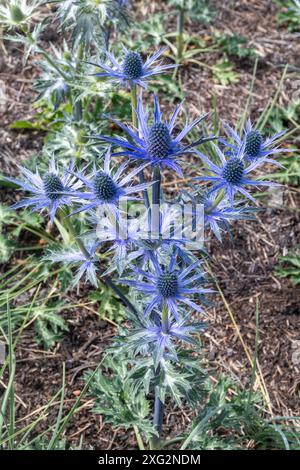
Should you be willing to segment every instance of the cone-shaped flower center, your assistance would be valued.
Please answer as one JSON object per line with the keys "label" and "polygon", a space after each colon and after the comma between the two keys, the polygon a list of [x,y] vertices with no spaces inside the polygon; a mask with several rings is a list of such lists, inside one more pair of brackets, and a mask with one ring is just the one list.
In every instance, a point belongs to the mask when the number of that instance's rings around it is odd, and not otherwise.
{"label": "cone-shaped flower center", "polygon": [[118,192],[118,188],[117,186],[111,177],[111,176],[104,172],[98,172],[95,177],[94,180],[94,192],[97,198],[104,201],[109,201],[113,200],[116,196]]}
{"label": "cone-shaped flower center", "polygon": [[233,184],[239,184],[241,181],[243,177],[244,170],[244,166],[243,161],[235,157],[233,157],[227,161],[223,170],[223,177],[228,183]]}
{"label": "cone-shaped flower center", "polygon": [[161,123],[156,123],[151,127],[149,131],[149,135],[147,145],[147,152],[151,158],[159,158],[161,159],[167,157],[170,152],[171,144],[171,138],[169,130],[166,124],[159,122]]}
{"label": "cone-shaped flower center", "polygon": [[258,157],[260,153],[262,145],[263,140],[261,135],[259,131],[257,130],[253,130],[248,133],[246,137],[245,154],[248,158],[252,160]]}
{"label": "cone-shaped flower center", "polygon": [[64,191],[64,187],[62,182],[58,175],[54,173],[46,173],[43,178],[43,185],[46,196],[51,200],[56,200],[61,198],[63,196],[60,193]]}
{"label": "cone-shaped flower center", "polygon": [[134,79],[138,79],[142,76],[143,70],[143,63],[140,54],[136,52],[131,51],[126,54],[124,61],[123,68],[123,72],[126,77],[126,78],[134,80]]}
{"label": "cone-shaped flower center", "polygon": [[171,272],[166,271],[159,276],[157,282],[157,288],[160,293],[162,297],[167,298],[174,297],[178,292],[178,278],[176,274]]}

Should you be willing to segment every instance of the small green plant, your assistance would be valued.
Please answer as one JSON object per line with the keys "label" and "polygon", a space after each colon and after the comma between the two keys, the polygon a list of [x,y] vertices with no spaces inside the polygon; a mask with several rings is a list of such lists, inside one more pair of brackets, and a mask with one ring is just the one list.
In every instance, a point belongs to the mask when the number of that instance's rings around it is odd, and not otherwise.
{"label": "small green plant", "polygon": [[62,120],[65,114],[69,112],[70,108],[69,104],[61,105],[58,109],[54,109],[53,106],[46,101],[42,99],[37,102],[33,103],[33,108],[37,110],[34,115],[31,119],[21,119],[11,122],[10,128],[14,130],[35,131],[47,132],[51,129],[52,131],[61,129],[62,124]]}
{"label": "small green plant", "polygon": [[239,59],[254,59],[257,57],[257,53],[255,49],[248,46],[249,42],[247,38],[239,34],[234,34],[230,36],[228,35],[224,35],[222,32],[216,31],[214,35],[217,42],[219,48],[226,54],[231,57],[235,57]]}
{"label": "small green plant", "polygon": [[277,179],[280,183],[285,184],[296,187],[299,187],[300,181],[300,154],[295,154],[285,158],[281,157],[278,162],[283,165],[283,168],[281,169],[273,175],[275,179]]}
{"label": "small green plant", "polygon": [[145,20],[138,23],[138,22],[133,25],[133,32],[134,40],[129,36],[128,38],[124,38],[127,46],[131,48],[135,48],[139,50],[145,50],[152,46],[158,47],[163,41],[165,34],[165,27],[166,15],[161,13],[156,13]]}
{"label": "small green plant", "polygon": [[68,327],[63,317],[58,313],[51,309],[46,310],[42,307],[39,311],[35,311],[35,328],[37,337],[37,341],[42,344],[45,349],[51,349],[56,343],[61,341],[65,332],[68,331]]}
{"label": "small green plant", "polygon": [[[4,205],[0,203],[0,262],[5,263],[9,261],[13,253],[15,253],[18,248],[18,240],[22,231],[27,231],[42,237],[44,233],[42,226],[42,218],[37,214],[28,213],[27,211],[22,211],[21,213],[17,214],[11,211]],[[26,245],[24,245],[24,249],[26,252]]]}
{"label": "small green plant", "polygon": [[91,293],[90,300],[98,304],[98,310],[100,318],[104,319],[108,319],[113,322],[120,323],[125,317],[125,311],[124,307],[120,304],[119,299],[113,291],[104,285],[100,285],[98,290]]}
{"label": "small green plant", "polygon": [[280,106],[278,105],[273,108],[268,118],[267,125],[271,132],[280,132],[284,130],[291,124],[297,128],[300,114],[300,100],[292,100],[285,106]]}
{"label": "small green plant", "polygon": [[234,66],[229,60],[225,58],[218,61],[212,68],[213,75],[213,79],[215,82],[225,86],[235,83],[239,81],[239,77],[238,73],[234,71]]}
{"label": "small green plant", "polygon": [[292,420],[288,425],[268,419],[264,411],[262,398],[258,392],[253,393],[249,402],[249,391],[242,389],[232,379],[222,376],[217,383],[208,380],[206,384],[208,397],[205,407],[199,412],[181,449],[186,448],[197,450],[235,450],[249,448],[258,450],[277,449],[299,449],[300,442],[295,433],[295,427]]}
{"label": "small green plant", "polygon": [[[300,101],[296,99],[289,102],[286,106],[274,105],[267,114],[266,125],[268,132],[272,133],[274,132],[278,133],[285,132],[292,135],[298,129],[298,125],[300,109]],[[293,148],[291,148],[291,155],[279,157],[278,161],[282,166],[273,176],[278,182],[292,186],[298,187],[300,179],[300,157],[298,152]],[[292,127],[292,130],[288,129]]]}
{"label": "small green plant", "polygon": [[300,30],[300,0],[275,0],[277,4],[281,7],[279,12],[276,17],[278,23],[287,27],[289,31],[293,32]]}
{"label": "small green plant", "polygon": [[168,4],[172,7],[174,7],[179,10],[183,10],[186,13],[188,21],[194,21],[199,23],[208,24],[212,22],[215,19],[217,12],[212,6],[209,1],[205,0],[167,0]]}
{"label": "small green plant", "polygon": [[281,278],[287,278],[291,280],[294,285],[300,285],[300,252],[298,246],[298,249],[291,251],[285,256],[279,257],[279,264],[276,270],[276,275]]}

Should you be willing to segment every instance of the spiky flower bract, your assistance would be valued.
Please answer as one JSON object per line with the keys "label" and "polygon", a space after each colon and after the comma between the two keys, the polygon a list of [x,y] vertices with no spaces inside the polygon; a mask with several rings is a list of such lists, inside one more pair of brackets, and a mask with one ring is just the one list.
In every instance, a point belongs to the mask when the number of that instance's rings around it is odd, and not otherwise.
{"label": "spiky flower bract", "polygon": [[97,212],[89,217],[89,221],[95,229],[92,233],[94,238],[100,243],[105,242],[111,242],[112,244],[108,251],[113,253],[113,257],[109,266],[104,274],[106,275],[117,269],[118,275],[121,275],[127,265],[141,255],[137,252],[131,252],[131,250],[139,236],[140,227],[139,225],[139,221],[135,219],[124,219],[120,217],[117,219],[109,217],[104,217],[101,211],[99,215]]}
{"label": "spiky flower bract", "polygon": [[76,286],[85,274],[85,279],[95,286],[99,285],[98,284],[97,277],[97,266],[98,260],[96,255],[96,251],[99,245],[98,241],[94,242],[93,241],[85,245],[86,253],[84,254],[80,249],[70,248],[66,250],[53,251],[44,258],[54,263],[58,262],[73,266],[78,266],[77,272],[72,282],[72,286]]}
{"label": "spiky flower bract", "polygon": [[[184,233],[178,207],[174,207],[170,204],[164,203],[159,207],[160,213],[159,218],[160,222],[159,237],[152,237],[151,230],[151,209],[146,209],[144,213],[138,213],[138,217],[133,217],[123,218],[123,216],[118,218],[103,216],[103,211],[93,213],[88,217],[88,221],[94,229],[88,232],[96,240],[100,243],[105,242],[112,242],[109,252],[114,253],[113,259],[105,274],[110,273],[116,269],[120,275],[124,271],[125,267],[138,260],[138,266],[144,266],[151,260],[154,253],[162,263],[166,256],[172,252],[176,252],[180,259],[188,263],[196,260],[195,256],[184,247],[189,243],[189,239],[184,237]],[[137,209],[141,210],[141,205],[139,204]]]}
{"label": "spiky flower bract", "polygon": [[147,347],[154,357],[154,364],[156,369],[161,360],[166,354],[177,362],[178,358],[176,348],[176,343],[181,342],[190,345],[196,345],[197,341],[192,336],[204,330],[205,324],[203,323],[191,323],[185,318],[177,321],[169,317],[166,323],[166,325],[162,326],[158,315],[156,317],[157,321],[148,319],[150,318],[144,320],[146,324],[142,328],[137,328],[130,332],[126,341],[136,350]]}
{"label": "spiky flower bract", "polygon": [[23,167],[19,168],[26,180],[24,181],[14,178],[7,177],[6,179],[12,182],[25,191],[31,192],[32,196],[21,200],[12,206],[13,209],[17,209],[23,207],[30,207],[34,211],[41,211],[44,209],[49,209],[50,219],[52,223],[58,209],[69,205],[72,196],[83,184],[72,175],[72,171],[74,167],[74,162],[71,162],[65,173],[61,177],[58,170],[53,157],[51,158],[48,171],[41,176],[37,169],[35,174]]}
{"label": "spiky flower bract", "polygon": [[186,145],[182,144],[183,140],[191,130],[205,119],[207,114],[201,116],[185,126],[175,137],[174,130],[176,119],[182,107],[182,103],[178,105],[171,117],[169,122],[163,120],[163,117],[157,97],[155,95],[154,100],[154,110],[152,123],[149,123],[148,110],[144,109],[141,98],[138,102],[137,114],[139,130],[138,131],[118,121],[112,119],[120,128],[128,134],[130,141],[120,137],[98,136],[95,138],[109,143],[115,147],[119,147],[123,150],[113,154],[119,156],[126,156],[133,159],[149,162],[153,166],[168,167],[175,171],[181,176],[184,176],[178,162],[179,157],[188,154],[195,153],[194,147],[208,140],[210,140],[214,137],[201,138],[192,144]]}
{"label": "spiky flower bract", "polygon": [[140,225],[142,229],[133,244],[138,248],[136,253],[137,257],[142,257],[145,263],[150,260],[154,252],[159,262],[162,262],[168,253],[176,252],[179,258],[185,262],[189,263],[196,260],[194,254],[186,248],[190,242],[187,231],[190,230],[190,226],[184,227],[183,208],[181,205],[164,202],[158,207],[159,213],[158,217],[159,225],[158,230],[153,232],[151,225],[151,209],[153,214],[153,208],[150,208],[140,217]]}
{"label": "spiky flower bract", "polygon": [[182,303],[199,312],[203,312],[202,308],[188,297],[204,295],[212,290],[204,288],[199,285],[204,279],[204,274],[198,261],[182,269],[177,266],[177,254],[173,254],[167,267],[160,264],[154,254],[151,258],[153,268],[153,272],[148,272],[136,268],[134,271],[135,276],[139,275],[141,279],[121,279],[120,282],[142,292],[149,297],[149,302],[144,312],[147,316],[157,307],[161,312],[165,305],[172,316],[178,321],[180,317],[178,303]]}
{"label": "spiky flower bract", "polygon": [[[256,207],[251,207],[246,200],[235,201],[233,207],[227,195],[220,197],[218,192],[209,193],[207,190],[193,184],[189,184],[190,190],[185,191],[181,196],[182,201],[186,204],[190,201],[193,203],[190,210],[194,212],[199,205],[201,208],[201,221],[204,231],[203,238],[207,239],[207,233],[210,229],[221,243],[222,239],[222,233],[227,232],[230,236],[230,222],[234,220],[254,220],[254,215],[259,209]],[[204,250],[201,251],[205,254]]]}
{"label": "spiky flower bract", "polygon": [[214,193],[210,195],[206,195],[203,200],[204,208],[204,225],[205,229],[209,229],[212,231],[219,241],[222,241],[222,232],[230,233],[230,221],[235,220],[247,220],[254,219],[253,213],[257,210],[247,205],[241,204],[242,201],[237,202],[232,206],[229,201],[228,197],[224,197],[221,201],[216,203],[216,194]]}
{"label": "spiky flower bract", "polygon": [[147,166],[147,163],[133,170],[124,177],[122,172],[128,167],[128,162],[122,163],[116,171],[112,171],[111,164],[111,154],[110,149],[106,153],[104,160],[103,168],[99,170],[94,164],[92,172],[87,177],[81,172],[75,172],[74,174],[85,186],[88,191],[78,191],[71,194],[74,199],[78,199],[86,203],[72,213],[74,214],[82,211],[86,211],[101,206],[117,216],[119,203],[125,200],[139,200],[139,198],[131,195],[147,189],[152,183],[144,183],[136,185],[132,185],[132,181],[135,176]]}
{"label": "spiky flower bract", "polygon": [[103,0],[99,1],[91,0],[52,0],[56,3],[58,3],[57,16],[59,18],[63,28],[72,30],[71,38],[74,48],[80,44],[87,46],[95,43],[99,48],[99,43],[103,42],[107,44],[107,34],[110,27],[113,22],[118,20],[118,26],[120,27],[122,23],[128,22],[125,12],[125,3],[118,0]]}
{"label": "spiky flower bract", "polygon": [[57,109],[58,107],[68,95],[70,88],[70,84],[74,83],[76,71],[76,62],[66,41],[64,41],[61,48],[51,45],[51,51],[53,56],[52,63],[46,60],[39,61],[39,66],[43,73],[37,80],[35,84],[35,87],[39,94],[37,100],[44,98],[48,101]]}
{"label": "spiky flower bract", "polygon": [[0,23],[1,23],[10,29],[22,26],[27,24],[29,20],[36,16],[37,12],[37,8],[42,4],[41,0],[9,0],[0,3]]}
{"label": "spiky flower bract", "polygon": [[274,146],[279,138],[285,134],[285,131],[280,132],[268,138],[264,139],[260,131],[254,127],[250,120],[248,120],[245,127],[243,136],[241,138],[236,131],[228,125],[224,124],[228,137],[232,139],[233,143],[223,139],[218,139],[231,150],[227,153],[237,157],[244,148],[244,158],[252,163],[258,160],[261,162],[266,162],[281,166],[277,161],[269,157],[269,156],[291,151],[288,149],[284,149]]}
{"label": "spiky flower bract", "polygon": [[262,186],[268,186],[266,187],[276,186],[276,183],[268,181],[263,181],[249,178],[249,174],[263,163],[262,159],[257,159],[252,163],[247,165],[244,156],[244,146],[239,150],[239,154],[232,156],[226,158],[222,151],[218,147],[214,145],[215,150],[219,158],[221,165],[219,166],[211,161],[207,156],[199,152],[198,153],[209,171],[214,174],[211,176],[203,176],[195,178],[195,180],[202,181],[207,181],[213,184],[209,194],[222,190],[224,191],[224,195],[228,196],[231,206],[233,206],[235,196],[238,192],[255,203],[257,202],[252,195],[245,189],[245,186],[257,187]]}
{"label": "spiky flower bract", "polygon": [[127,84],[130,86],[137,85],[147,89],[147,80],[151,77],[165,72],[170,69],[176,66],[169,64],[164,65],[160,64],[155,65],[156,61],[162,56],[166,49],[167,48],[162,48],[144,61],[139,53],[135,51],[129,51],[124,47],[124,56],[123,60],[120,64],[113,54],[107,51],[104,52],[107,57],[110,61],[112,65],[110,66],[101,62],[98,64],[93,64],[105,71],[94,74],[99,77],[106,77],[120,84]]}

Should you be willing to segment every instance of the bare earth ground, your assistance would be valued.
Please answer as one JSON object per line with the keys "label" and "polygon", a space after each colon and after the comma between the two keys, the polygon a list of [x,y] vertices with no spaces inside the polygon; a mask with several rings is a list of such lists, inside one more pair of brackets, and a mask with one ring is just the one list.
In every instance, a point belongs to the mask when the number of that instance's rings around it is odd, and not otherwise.
{"label": "bare earth ground", "polygon": [[[263,200],[262,206],[267,205],[255,222],[237,222],[233,229],[233,241],[225,237],[222,245],[212,239],[207,241],[207,249],[212,255],[214,273],[235,317],[246,345],[252,355],[254,346],[256,297],[260,302],[260,346],[259,363],[274,414],[299,415],[300,367],[292,362],[294,340],[300,340],[299,323],[300,288],[296,288],[287,280],[278,280],[273,274],[278,257],[300,241],[299,210],[300,196],[298,188],[285,188],[283,195],[283,206],[278,206],[272,198]],[[90,312],[79,310],[63,313],[69,324],[69,331],[60,345],[52,352],[41,351],[34,340],[34,330],[27,329],[20,343],[18,353],[16,392],[22,399],[18,406],[19,417],[32,416],[51,399],[61,385],[62,362],[66,362],[66,405],[71,406],[83,384],[82,375],[89,367],[95,368],[114,334],[114,328]],[[251,39],[251,45],[259,50],[263,58],[259,66],[253,96],[253,119],[259,115],[275,92],[285,64],[300,66],[300,51],[299,38],[278,27],[275,20],[276,4],[267,0],[243,1],[230,1],[213,1],[219,13],[214,27],[222,31],[239,33]],[[0,82],[9,98],[0,126],[0,170],[6,173],[17,173],[16,165],[41,148],[43,136],[39,133],[14,132],[7,127],[15,119],[27,118],[34,113],[32,106],[33,94],[31,90],[32,80],[37,73],[33,64],[22,65],[20,52],[10,44],[5,44],[7,53],[0,62]],[[182,78],[187,98],[185,104],[197,113],[210,110],[213,96],[217,96],[218,110],[222,118],[234,123],[245,105],[251,80],[253,63],[238,61],[235,66],[241,77],[237,84],[226,87],[212,83],[210,70],[191,65],[182,68]],[[216,294],[213,307],[207,311],[209,327],[204,337],[204,352],[210,368],[236,377],[244,384],[249,383],[251,371],[247,357],[221,297]],[[69,443],[76,443],[83,432],[85,447],[93,446],[99,449],[130,449],[136,446],[133,433],[114,429],[103,423],[101,417],[91,414],[92,402],[86,399],[84,407],[73,419],[66,432]],[[166,428],[175,434],[189,422],[189,414],[175,409],[168,413]],[[280,101],[280,105],[286,105],[292,96],[296,74],[289,72]],[[41,431],[56,418],[57,408],[51,408],[46,421],[39,424],[37,430]],[[164,9],[164,2],[156,1],[149,7],[138,10],[145,14]],[[209,36],[211,26],[193,25],[191,29],[202,37]],[[200,60],[213,65],[219,56],[206,54]],[[80,291],[81,299],[85,298],[85,291]],[[68,302],[74,302],[74,292]],[[172,19],[167,27],[172,30]]]}

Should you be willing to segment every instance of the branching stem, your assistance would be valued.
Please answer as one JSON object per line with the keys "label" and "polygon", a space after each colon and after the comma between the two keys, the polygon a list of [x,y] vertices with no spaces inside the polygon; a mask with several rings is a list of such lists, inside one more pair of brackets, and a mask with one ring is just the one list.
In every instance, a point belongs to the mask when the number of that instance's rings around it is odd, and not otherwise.
{"label": "branching stem", "polygon": [[[161,180],[161,172],[159,166],[155,166],[153,172],[153,180],[154,182],[152,192],[151,228],[152,233],[155,237],[160,236],[160,202]],[[154,417],[153,422],[154,427],[158,435],[154,435],[151,440],[151,447],[154,449],[159,449],[161,445],[161,437],[164,409],[164,405],[160,398],[160,387],[159,383],[160,375],[160,366],[158,366],[156,370],[156,375],[155,380],[156,384],[155,389]],[[168,325],[168,311],[166,307],[163,307],[162,312],[162,328],[167,331]]]}

